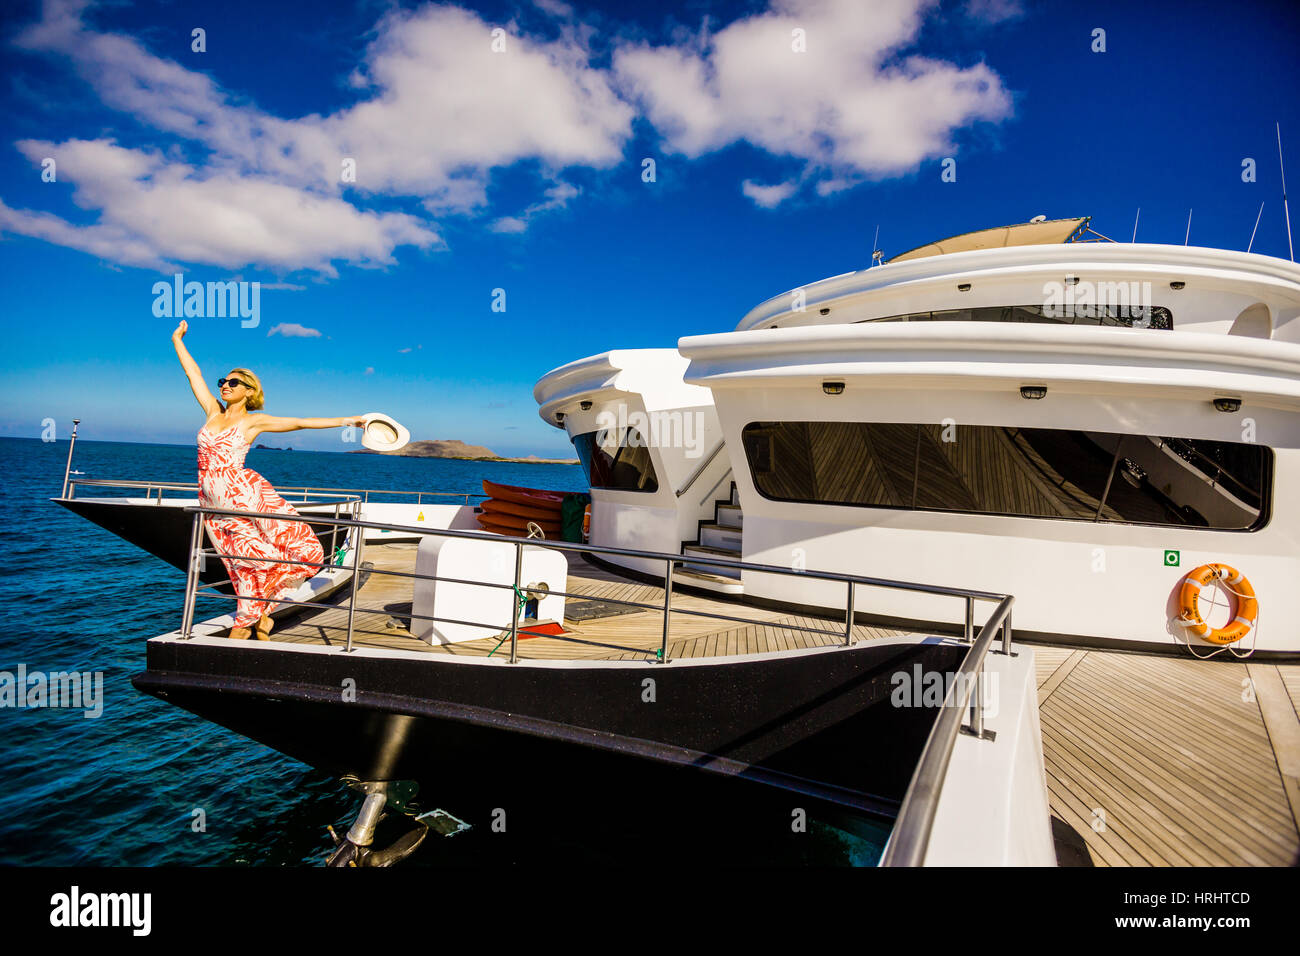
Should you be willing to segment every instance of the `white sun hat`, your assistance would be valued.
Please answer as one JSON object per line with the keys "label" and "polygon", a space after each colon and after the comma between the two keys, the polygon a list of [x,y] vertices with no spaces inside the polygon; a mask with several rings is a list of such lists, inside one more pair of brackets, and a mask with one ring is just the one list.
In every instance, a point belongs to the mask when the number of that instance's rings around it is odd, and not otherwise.
{"label": "white sun hat", "polygon": [[410,440],[410,435],[407,429],[391,417],[382,413],[374,412],[365,415],[361,442],[366,448],[375,451],[396,451],[408,444]]}

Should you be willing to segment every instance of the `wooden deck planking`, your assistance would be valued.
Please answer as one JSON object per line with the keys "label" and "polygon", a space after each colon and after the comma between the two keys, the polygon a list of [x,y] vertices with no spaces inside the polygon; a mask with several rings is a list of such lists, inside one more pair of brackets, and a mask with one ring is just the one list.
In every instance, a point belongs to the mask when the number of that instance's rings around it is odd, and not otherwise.
{"label": "wooden deck planking", "polygon": [[[1080,836],[1094,865],[1287,865],[1296,861],[1300,843],[1290,779],[1257,703],[1242,693],[1248,673],[1246,664],[1043,646],[1034,646],[1047,791],[1051,812]],[[668,650],[670,659],[776,652],[837,644],[842,640],[843,619],[759,608],[675,590]],[[589,644],[547,637],[519,641],[521,659],[653,660],[662,640],[662,613],[646,610],[566,624],[571,636]],[[498,637],[452,645],[430,645],[411,637],[404,621],[387,628],[391,613],[410,613],[413,581],[372,574],[359,593],[359,607],[385,610],[384,615],[355,614],[354,645],[482,657],[498,645]],[[629,600],[661,607],[664,588],[626,579],[570,556],[569,600]],[[274,640],[341,645],[347,637],[346,594],[342,606],[309,613],[272,634]],[[1277,665],[1274,697],[1291,706],[1269,710],[1276,738],[1279,713],[1300,723],[1300,665]],[[368,548],[365,557],[379,570],[410,570],[416,548],[390,543]],[[875,640],[903,634],[900,630],[854,623],[854,640]],[[688,615],[693,610],[743,618],[743,622]],[[814,634],[800,628],[819,628],[832,633]],[[495,655],[509,654],[504,643]]]}
{"label": "wooden deck planking", "polygon": [[[1300,849],[1300,838],[1271,743],[1257,704],[1242,697],[1245,664],[1079,650],[1038,668],[1044,686],[1073,659],[1074,666],[1042,703],[1040,715],[1052,813],[1068,823],[1084,842],[1094,863],[1109,865],[1290,865]],[[1104,812],[1104,826],[1094,812]]]}

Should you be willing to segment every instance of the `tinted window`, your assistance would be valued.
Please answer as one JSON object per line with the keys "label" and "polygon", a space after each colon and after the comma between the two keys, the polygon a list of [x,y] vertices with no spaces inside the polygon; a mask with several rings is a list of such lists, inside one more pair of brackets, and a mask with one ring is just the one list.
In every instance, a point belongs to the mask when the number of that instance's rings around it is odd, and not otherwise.
{"label": "tinted window", "polygon": [[658,484],[648,447],[641,435],[635,428],[601,430],[576,436],[573,442],[579,458],[587,475],[590,487],[617,490],[651,492],[657,491]]}
{"label": "tinted window", "polygon": [[822,422],[749,423],[742,432],[744,449],[757,488],[765,497],[786,501],[1098,521],[1253,530],[1263,526],[1271,482],[1272,450],[1253,444],[1096,432],[952,425]]}
{"label": "tinted window", "polygon": [[1130,307],[1125,304],[1060,304],[1056,307],[1040,304],[1032,305],[994,306],[957,310],[917,312],[866,320],[861,322],[972,321],[1092,325],[1123,327],[1139,326],[1172,331],[1173,322],[1170,310],[1164,307]]}

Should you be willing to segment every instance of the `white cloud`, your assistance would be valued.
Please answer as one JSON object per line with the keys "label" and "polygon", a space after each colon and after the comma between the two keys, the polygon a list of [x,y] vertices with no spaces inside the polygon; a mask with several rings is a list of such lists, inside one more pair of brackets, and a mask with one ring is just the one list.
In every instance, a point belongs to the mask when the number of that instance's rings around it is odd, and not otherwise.
{"label": "white cloud", "polygon": [[322,333],[318,330],[307,327],[297,323],[278,323],[268,331],[268,337],[276,334],[286,337],[301,337],[306,338],[321,337]]}
{"label": "white cloud", "polygon": [[48,156],[56,159],[60,178],[74,183],[73,200],[80,207],[98,212],[99,222],[79,227],[43,213],[0,208],[0,223],[6,230],[66,244],[124,264],[169,269],[163,258],[235,269],[253,263],[276,270],[311,269],[334,276],[334,259],[358,265],[385,265],[395,262],[392,253],[396,245],[439,246],[442,241],[424,222],[406,214],[364,212],[342,200],[222,168],[201,169],[165,158],[159,153],[124,148],[105,140],[70,140],[62,144],[24,139],[16,146],[33,164]]}
{"label": "white cloud", "polygon": [[1024,15],[1025,11],[1021,0],[967,0],[965,7],[965,12],[968,17],[986,22],[990,24],[995,24],[1019,18]]}
{"label": "white cloud", "polygon": [[490,228],[495,232],[509,234],[516,234],[525,232],[527,228],[527,224],[524,219],[517,217],[502,217],[491,224]]}
{"label": "white cloud", "polygon": [[[567,165],[602,167],[619,162],[635,110],[613,93],[607,73],[589,66],[584,40],[571,28],[551,42],[511,34],[504,54],[490,50],[491,24],[456,6],[428,6],[416,11],[393,11],[381,20],[354,81],[370,97],[330,115],[283,119],[236,101],[205,75],[154,55],[130,36],[97,32],[81,20],[85,0],[46,0],[41,21],[19,34],[17,46],[66,57],[106,104],[166,133],[204,145],[212,151],[202,168],[184,166],[180,177],[153,152],[119,148],[109,139],[94,143],[114,167],[96,172],[59,163],[60,177],[77,184],[79,205],[102,209],[101,222],[86,226],[0,204],[0,228],[68,245],[129,265],[168,269],[172,260],[235,267],[247,265],[334,273],[331,259],[358,264],[388,264],[397,245],[436,246],[441,243],[432,224],[407,215],[366,213],[343,198],[342,161],[355,160],[357,181],[346,186],[364,196],[414,196],[431,216],[481,211],[491,170],[525,160],[537,161],[545,179]],[[84,156],[92,143],[66,143]],[[547,201],[527,214],[564,204]]]}
{"label": "white cloud", "polygon": [[[615,52],[613,64],[623,89],[641,104],[671,150],[692,158],[743,140],[776,155],[802,159],[811,181],[831,180],[823,194],[866,179],[903,174],[927,159],[953,152],[952,132],[976,121],[997,121],[1010,115],[1011,99],[996,73],[982,63],[966,67],[903,52],[919,35],[927,0],[879,0],[868,7],[858,0],[775,0],[768,11],[732,22],[715,33],[681,47],[630,45]],[[773,192],[750,187],[745,194],[770,201]],[[806,52],[795,52],[795,31],[801,31]]]}
{"label": "white cloud", "polygon": [[765,208],[773,208],[783,202],[795,193],[799,184],[795,181],[790,181],[774,185],[761,185],[747,179],[742,184],[742,190],[743,194],[754,201],[756,205]]}
{"label": "white cloud", "polygon": [[550,187],[545,191],[545,199],[529,206],[520,215],[503,217],[495,221],[490,228],[498,233],[523,233],[533,218],[542,213],[567,206],[568,201],[580,194],[580,190],[571,184],[562,182]]}
{"label": "white cloud", "polygon": [[[578,20],[565,0],[533,0],[533,8],[552,20],[549,40],[447,3],[391,10],[378,21],[349,83],[358,100],[331,113],[279,118],[224,90],[209,76],[153,54],[135,38],[97,30],[82,19],[88,0],[46,0],[40,20],[13,41],[26,50],[64,58],[106,104],[162,134],[167,147],[178,137],[208,153],[176,163],[156,149],[118,146],[114,139],[19,143],[27,157],[48,148],[91,222],[72,222],[40,210],[19,210],[0,201],[0,229],[84,250],[114,263],[170,271],[174,262],[335,274],[336,262],[369,267],[392,264],[398,247],[441,248],[437,219],[449,215],[486,215],[487,228],[500,233],[524,232],[537,216],[565,207],[579,192],[561,177],[566,168],[606,169],[622,162],[639,106],[673,151],[693,158],[744,140],[777,157],[800,159],[804,168],[788,182],[769,187],[746,178],[740,188],[758,204],[777,206],[807,184],[824,196],[869,179],[906,173],[928,158],[953,153],[953,132],[974,122],[999,120],[1010,114],[1010,98],[993,70],[908,55],[932,0],[773,0],[771,8],[665,47],[612,39],[612,67],[595,67],[594,27]],[[489,209],[488,188],[495,170],[531,163],[542,181],[542,197],[514,214]],[[1019,0],[969,0],[970,15],[990,20],[1013,15]],[[408,198],[424,215],[366,211],[364,202]],[[498,25],[507,31],[506,52],[492,52],[491,30]],[[343,159],[355,161],[356,182],[340,183]],[[791,33],[804,30],[807,53],[792,52]]]}

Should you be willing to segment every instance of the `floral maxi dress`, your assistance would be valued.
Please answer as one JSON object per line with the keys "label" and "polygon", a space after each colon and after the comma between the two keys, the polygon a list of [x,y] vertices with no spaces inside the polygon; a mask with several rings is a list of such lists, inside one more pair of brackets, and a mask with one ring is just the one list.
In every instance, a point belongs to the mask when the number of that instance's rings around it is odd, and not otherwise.
{"label": "floral maxi dress", "polygon": [[[233,627],[250,627],[298,585],[318,571],[325,558],[321,544],[309,525],[303,522],[216,516],[205,517],[205,526],[218,551],[240,557],[221,559],[239,597]],[[237,424],[215,434],[205,426],[197,433],[199,501],[202,505],[230,510],[251,511],[295,516],[299,513],[286,502],[260,474],[242,466],[249,446]],[[278,563],[285,560],[302,561],[314,566]]]}

